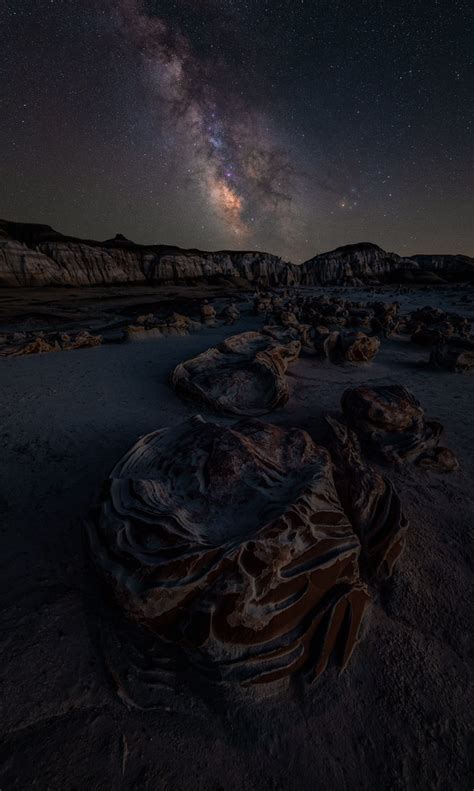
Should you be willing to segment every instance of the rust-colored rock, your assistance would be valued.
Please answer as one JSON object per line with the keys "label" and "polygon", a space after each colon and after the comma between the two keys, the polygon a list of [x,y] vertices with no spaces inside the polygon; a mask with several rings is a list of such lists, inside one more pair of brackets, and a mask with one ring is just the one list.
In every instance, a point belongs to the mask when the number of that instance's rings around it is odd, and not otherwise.
{"label": "rust-colored rock", "polygon": [[18,333],[5,337],[0,347],[0,356],[8,357],[13,356],[21,356],[71,350],[99,346],[102,342],[102,336],[97,335],[93,335],[87,331],[81,331],[76,333],[47,333],[49,334]]}
{"label": "rust-colored rock", "polygon": [[300,325],[299,329],[302,340],[302,351],[307,355],[329,360],[334,363],[340,363],[344,362],[357,363],[372,362],[380,348],[380,340],[375,336],[369,336],[362,332],[346,331],[339,332],[320,325],[308,328],[307,325]]}
{"label": "rust-colored rock", "polygon": [[211,305],[210,305],[206,299],[201,306],[201,319],[203,323],[207,326],[212,327],[216,326],[216,316],[217,316],[215,308]]}
{"label": "rust-colored rock", "polygon": [[397,463],[412,461],[425,468],[447,472],[457,468],[458,464],[454,455],[449,449],[438,446],[443,428],[439,422],[425,420],[424,411],[419,402],[409,390],[400,384],[378,387],[361,386],[346,390],[342,397],[342,408],[347,421],[360,437],[378,449],[386,460]]}
{"label": "rust-colored rock", "polygon": [[89,348],[101,345],[102,341],[102,337],[98,335],[94,335],[86,331],[82,331],[75,334],[62,334],[60,337],[60,345],[63,350],[70,350],[82,348]]}
{"label": "rust-colored rock", "polygon": [[249,419],[228,428],[196,417],[174,429],[163,429],[141,439],[116,466],[110,476],[101,501],[92,514],[88,527],[91,554],[96,566],[128,618],[168,645],[179,646],[190,664],[220,680],[251,684],[269,682],[301,670],[318,677],[332,657],[340,667],[345,667],[355,647],[369,595],[360,578],[358,563],[360,543],[341,505],[334,486],[330,454],[299,429],[286,429]]}
{"label": "rust-colored rock", "polygon": [[177,392],[186,397],[206,405],[217,412],[231,414],[255,416],[267,413],[285,404],[289,395],[285,374],[288,364],[298,357],[301,347],[299,341],[291,339],[277,339],[269,333],[247,332],[229,337],[217,346],[177,366],[170,376],[170,382]]}
{"label": "rust-colored rock", "polygon": [[199,322],[194,321],[187,316],[174,312],[166,319],[155,317],[153,313],[138,317],[135,324],[127,326],[127,336],[129,341],[146,340],[160,338],[166,336],[185,336],[194,331],[201,329],[203,325]]}
{"label": "rust-colored rock", "polygon": [[344,332],[340,334],[338,343],[336,349],[336,354],[341,358],[346,361],[354,363],[370,362],[374,359],[380,348],[380,340],[375,336],[369,336],[361,332]]}
{"label": "rust-colored rock", "polygon": [[391,481],[362,460],[359,441],[354,431],[344,424],[328,416],[327,420],[333,431],[334,439],[330,449],[334,464],[334,476],[336,488],[342,504],[361,542],[362,549],[361,562],[370,577],[382,577],[390,576],[405,546],[408,521],[403,513],[400,499],[394,486]]}

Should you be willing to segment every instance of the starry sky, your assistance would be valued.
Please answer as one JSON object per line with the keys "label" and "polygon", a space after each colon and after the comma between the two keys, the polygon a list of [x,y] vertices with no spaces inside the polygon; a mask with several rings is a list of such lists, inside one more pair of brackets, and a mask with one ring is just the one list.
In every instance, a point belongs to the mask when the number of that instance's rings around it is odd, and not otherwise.
{"label": "starry sky", "polygon": [[48,223],[64,233],[105,240],[119,232],[137,242],[170,244],[205,249],[229,248],[266,250],[296,262],[344,244],[367,240],[404,255],[419,253],[474,253],[473,72],[474,7],[469,0],[97,0],[0,0],[0,217],[19,221]]}

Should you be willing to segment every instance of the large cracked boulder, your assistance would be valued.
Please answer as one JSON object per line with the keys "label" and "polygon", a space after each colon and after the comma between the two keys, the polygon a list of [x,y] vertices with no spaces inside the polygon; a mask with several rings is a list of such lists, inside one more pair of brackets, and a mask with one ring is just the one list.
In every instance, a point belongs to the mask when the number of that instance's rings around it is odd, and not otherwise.
{"label": "large cracked boulder", "polygon": [[218,345],[191,359],[176,366],[170,377],[170,382],[179,394],[205,405],[218,413],[254,416],[265,414],[285,404],[289,396],[289,390],[285,375],[289,363],[299,356],[301,343],[279,327],[273,332],[245,332],[228,338]]}
{"label": "large cracked boulder", "polygon": [[334,485],[331,458],[327,450],[315,444],[304,430],[286,429],[252,419],[239,422],[231,428],[207,422],[197,416],[176,428],[159,430],[139,440],[113,470],[88,525],[90,549],[98,571],[127,617],[163,645],[177,647],[189,665],[218,680],[250,684],[269,682],[302,670],[311,678],[320,675],[331,659],[343,669],[352,655],[369,597],[359,573],[360,543],[342,507]]}
{"label": "large cracked boulder", "polygon": [[343,412],[347,422],[363,440],[377,449],[387,461],[394,463],[413,461],[420,466],[440,472],[448,472],[458,468],[458,463],[452,451],[439,445],[443,427],[439,422],[426,420],[420,403],[408,389],[401,385],[390,385],[378,387],[361,386],[344,391],[341,401]]}

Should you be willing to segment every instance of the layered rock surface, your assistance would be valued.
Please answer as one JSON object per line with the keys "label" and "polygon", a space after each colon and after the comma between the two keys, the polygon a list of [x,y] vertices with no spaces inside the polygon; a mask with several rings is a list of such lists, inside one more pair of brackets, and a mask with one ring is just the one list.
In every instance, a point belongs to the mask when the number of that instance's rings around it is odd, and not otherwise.
{"label": "layered rock surface", "polygon": [[24,224],[0,221],[0,285],[21,287],[42,286],[83,286],[132,283],[190,283],[201,280],[210,280],[220,277],[244,279],[250,283],[259,282],[268,285],[289,285],[297,280],[299,269],[268,253],[231,251],[206,252],[156,245],[149,246],[137,245],[121,237],[103,242],[89,241],[63,236],[48,226]]}
{"label": "layered rock surface", "polygon": [[360,542],[342,508],[333,482],[331,457],[325,448],[315,445],[306,432],[278,427],[255,420],[242,421],[231,428],[206,422],[197,416],[174,429],[164,429],[142,438],[112,470],[101,502],[93,512],[88,529],[92,558],[126,616],[163,641],[180,647],[192,665],[221,679],[247,684],[268,682],[304,669],[313,677],[321,674],[331,657],[342,667],[346,665],[358,640],[359,627],[370,596],[359,575]]}
{"label": "layered rock surface", "polygon": [[101,242],[65,236],[46,225],[25,224],[0,220],[0,286],[24,287],[43,286],[83,286],[136,283],[149,284],[184,284],[228,278],[248,283],[274,286],[309,285],[358,285],[382,282],[438,282],[474,279],[474,259],[464,256],[416,256],[409,258],[390,253],[371,243],[361,243],[340,247],[332,251],[315,256],[301,265],[293,265],[270,253],[251,251],[226,251],[207,252],[194,249],[184,250],[173,246],[136,244],[119,235],[112,239]]}
{"label": "layered rock surface", "polygon": [[408,521],[404,514],[399,496],[392,482],[385,476],[363,461],[358,436],[348,426],[328,416],[327,420],[332,429],[334,437],[331,447],[331,453],[334,463],[334,476],[336,488],[342,504],[361,542],[362,548],[362,559],[370,577],[382,577],[390,576],[405,546]]}
{"label": "layered rock surface", "polygon": [[247,332],[229,337],[217,346],[209,349],[198,356],[176,366],[170,377],[170,382],[179,394],[205,405],[220,413],[254,416],[265,414],[285,404],[290,396],[285,374],[289,363],[297,358],[301,349],[301,343],[279,328],[270,328],[261,332]]}
{"label": "layered rock surface", "polygon": [[349,285],[358,285],[375,280],[385,280],[399,270],[411,270],[418,269],[418,265],[411,259],[402,258],[394,253],[388,253],[376,245],[369,243],[362,243],[340,247],[329,252],[318,255],[302,264],[302,280],[309,285]]}
{"label": "layered rock surface", "polygon": [[420,403],[410,391],[401,384],[377,387],[361,386],[346,390],[342,397],[342,408],[347,422],[363,440],[375,447],[387,461],[398,463],[413,461],[420,466],[440,472],[447,472],[457,469],[458,463],[452,451],[439,444],[443,428],[440,422],[426,420]]}
{"label": "layered rock surface", "polygon": [[301,282],[307,285],[360,285],[381,282],[424,283],[450,281],[474,280],[474,259],[467,256],[424,256],[402,257],[394,253],[387,252],[375,244],[367,243],[360,243],[339,247],[332,251],[315,256],[302,264]]}

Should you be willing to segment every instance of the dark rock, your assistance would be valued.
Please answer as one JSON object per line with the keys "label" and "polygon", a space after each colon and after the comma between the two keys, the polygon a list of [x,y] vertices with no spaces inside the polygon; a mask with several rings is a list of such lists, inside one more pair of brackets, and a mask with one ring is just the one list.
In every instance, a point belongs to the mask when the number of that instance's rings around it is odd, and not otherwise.
{"label": "dark rock", "polygon": [[138,623],[158,639],[179,647],[191,665],[219,680],[250,684],[266,683],[304,670],[311,679],[323,672],[332,657],[344,669],[357,643],[360,625],[370,597],[359,573],[360,543],[340,503],[333,482],[331,457],[325,448],[315,445],[307,433],[247,419],[231,427],[208,423],[197,417],[173,429],[163,429],[141,439],[112,470],[102,501],[91,515],[88,532],[92,558],[116,602],[132,623]]}
{"label": "dark rock", "polygon": [[458,468],[458,463],[454,455],[450,450],[439,445],[443,427],[439,422],[425,420],[424,411],[419,402],[409,390],[401,385],[390,385],[383,387],[375,387],[361,386],[346,390],[343,394],[341,402],[344,415],[349,426],[354,429],[361,439],[376,448],[387,461],[398,463],[413,461],[420,466],[442,472],[448,472]]}

